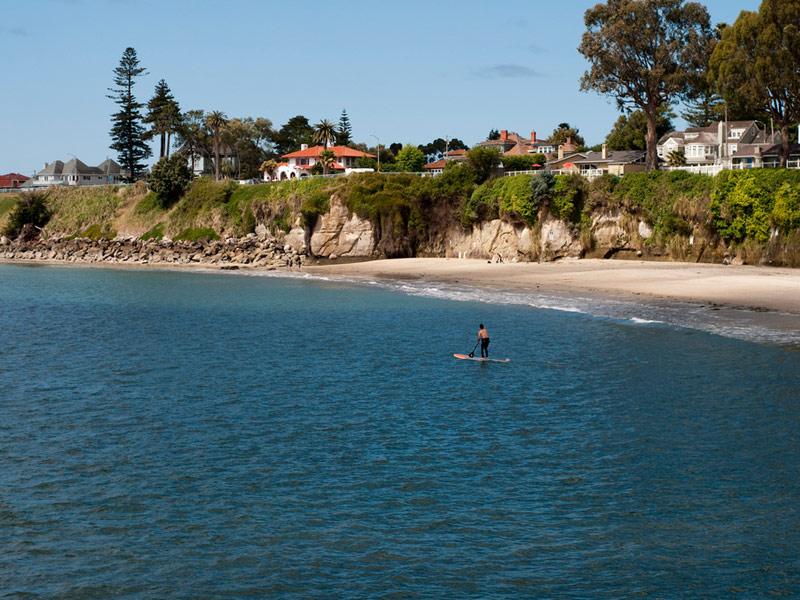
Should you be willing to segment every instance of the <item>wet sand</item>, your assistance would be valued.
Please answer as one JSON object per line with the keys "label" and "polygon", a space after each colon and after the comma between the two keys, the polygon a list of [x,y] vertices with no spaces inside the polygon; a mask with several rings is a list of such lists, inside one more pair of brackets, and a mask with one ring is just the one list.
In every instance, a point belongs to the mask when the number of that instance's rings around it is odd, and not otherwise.
{"label": "wet sand", "polygon": [[557,292],[587,292],[634,298],[638,297],[692,302],[766,311],[777,311],[800,315],[800,269],[679,263],[601,260],[597,259],[565,260],[552,263],[489,263],[485,260],[469,259],[413,258],[368,261],[355,263],[304,266],[303,271],[313,274],[371,278],[405,279],[509,289]]}

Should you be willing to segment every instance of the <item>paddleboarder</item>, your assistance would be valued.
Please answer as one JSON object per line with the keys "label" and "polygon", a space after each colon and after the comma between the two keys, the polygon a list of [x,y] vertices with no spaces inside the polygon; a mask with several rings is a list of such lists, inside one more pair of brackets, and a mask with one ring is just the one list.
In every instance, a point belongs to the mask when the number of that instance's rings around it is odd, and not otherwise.
{"label": "paddleboarder", "polygon": [[485,328],[483,323],[480,323],[480,328],[478,334],[478,340],[481,344],[481,358],[489,358],[488,348],[490,341],[488,333]]}

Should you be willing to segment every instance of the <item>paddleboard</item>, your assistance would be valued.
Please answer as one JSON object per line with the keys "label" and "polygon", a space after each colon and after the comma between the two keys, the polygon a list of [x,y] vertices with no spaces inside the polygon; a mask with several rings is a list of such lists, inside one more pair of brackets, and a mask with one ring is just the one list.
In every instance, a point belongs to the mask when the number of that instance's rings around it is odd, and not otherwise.
{"label": "paddleboard", "polygon": [[497,359],[487,358],[469,357],[468,355],[458,354],[454,354],[454,357],[458,359],[469,360],[483,362],[500,362],[504,363],[510,361],[510,359]]}

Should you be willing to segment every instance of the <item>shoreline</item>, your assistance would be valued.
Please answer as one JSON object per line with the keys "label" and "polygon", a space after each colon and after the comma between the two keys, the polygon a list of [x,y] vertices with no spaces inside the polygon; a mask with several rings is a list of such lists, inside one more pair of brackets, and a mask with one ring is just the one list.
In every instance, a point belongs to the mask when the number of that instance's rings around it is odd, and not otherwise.
{"label": "shoreline", "polygon": [[342,263],[304,263],[301,269],[247,264],[152,261],[146,263],[134,261],[122,262],[99,260],[67,260],[0,257],[0,264],[13,264],[173,270],[188,271],[265,272],[341,276],[351,278],[425,282],[504,290],[575,294],[582,293],[633,300],[642,299],[671,302],[683,302],[760,312],[779,312],[800,317],[800,269],[741,265],[729,266],[700,263],[661,262],[599,259],[565,259],[555,262],[490,263],[482,259],[429,258],[371,259]]}
{"label": "shoreline", "polygon": [[311,274],[416,281],[522,291],[558,293],[588,293],[620,298],[683,302],[762,312],[779,312],[800,317],[800,270],[779,267],[739,266],[668,262],[654,262],[596,259],[569,259],[547,263],[492,263],[479,259],[413,258],[378,260],[345,264],[305,265],[303,271]]}

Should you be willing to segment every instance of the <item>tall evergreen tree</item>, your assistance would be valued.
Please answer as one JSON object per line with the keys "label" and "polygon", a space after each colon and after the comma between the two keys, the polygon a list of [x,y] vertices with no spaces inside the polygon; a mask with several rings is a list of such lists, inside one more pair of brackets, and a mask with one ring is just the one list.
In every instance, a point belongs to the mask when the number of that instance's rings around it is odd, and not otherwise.
{"label": "tall evergreen tree", "polygon": [[336,145],[341,146],[345,146],[352,141],[352,127],[348,116],[345,109],[343,109],[336,132]]}
{"label": "tall evergreen tree", "polygon": [[151,156],[152,152],[144,139],[145,129],[142,123],[142,116],[140,111],[144,105],[137,102],[132,91],[136,78],[144,73],[146,69],[140,66],[135,49],[128,47],[124,52],[119,65],[114,71],[114,80],[115,88],[108,88],[112,94],[107,96],[119,105],[119,111],[112,115],[112,127],[110,134],[113,142],[109,147],[118,152],[118,160],[122,168],[128,171],[130,180],[134,182],[146,166],[143,161]]}
{"label": "tall evergreen tree", "polygon": [[148,114],[142,121],[151,126],[150,131],[145,134],[145,139],[151,139],[157,135],[160,136],[160,158],[169,156],[170,136],[179,130],[182,117],[179,106],[166,82],[162,79],[156,85],[154,95],[147,104]]}

